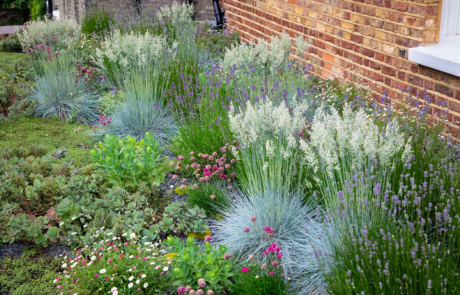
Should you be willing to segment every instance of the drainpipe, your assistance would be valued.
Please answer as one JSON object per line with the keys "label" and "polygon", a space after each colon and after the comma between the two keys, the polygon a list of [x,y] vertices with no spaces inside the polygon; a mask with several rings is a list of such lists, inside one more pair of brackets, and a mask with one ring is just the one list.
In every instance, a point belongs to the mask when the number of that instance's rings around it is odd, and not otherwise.
{"label": "drainpipe", "polygon": [[225,13],[225,9],[223,10],[221,10],[218,0],[213,0],[214,13],[215,15],[216,20],[216,24],[213,28],[213,30],[220,30],[224,28],[225,26],[225,19],[224,15]]}

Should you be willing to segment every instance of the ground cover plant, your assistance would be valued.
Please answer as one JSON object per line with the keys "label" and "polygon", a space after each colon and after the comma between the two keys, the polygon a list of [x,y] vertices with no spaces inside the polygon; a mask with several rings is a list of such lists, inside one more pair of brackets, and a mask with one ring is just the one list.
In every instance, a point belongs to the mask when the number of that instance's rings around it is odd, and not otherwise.
{"label": "ground cover plant", "polygon": [[[192,21],[193,6],[175,3],[154,13],[141,3],[116,14],[95,5],[82,20],[81,27],[69,21],[33,21],[17,36],[30,66],[8,66],[2,77],[0,140],[0,237],[6,249],[12,242],[49,245],[68,244],[74,251],[60,262],[60,272],[43,287],[51,293],[106,294],[306,294],[458,294],[459,248],[459,147],[442,121],[448,112],[431,113],[432,100],[426,92],[415,94],[412,88],[402,90],[406,97],[397,101],[385,93],[381,99],[372,100],[370,90],[358,73],[350,73],[351,81],[318,80],[312,72],[315,61],[304,60],[310,40],[285,33],[249,44],[241,44],[235,30],[212,31],[208,25]],[[3,289],[21,293],[16,276]],[[24,288],[33,295],[36,288],[28,284]],[[48,279],[56,270],[52,269],[44,275]],[[5,265],[15,264],[11,258]]]}

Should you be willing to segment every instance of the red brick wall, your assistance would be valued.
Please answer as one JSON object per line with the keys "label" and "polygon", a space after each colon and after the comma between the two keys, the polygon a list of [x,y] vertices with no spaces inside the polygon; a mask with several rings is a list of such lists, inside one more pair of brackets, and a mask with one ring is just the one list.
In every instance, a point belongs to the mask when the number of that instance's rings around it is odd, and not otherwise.
{"label": "red brick wall", "polygon": [[460,121],[460,78],[410,62],[407,57],[409,48],[434,43],[437,35],[438,1],[432,0],[398,1],[384,0],[359,0],[354,1],[336,0],[287,0],[283,1],[269,0],[223,0],[223,5],[227,10],[226,14],[230,27],[236,27],[244,42],[261,37],[266,39],[285,30],[293,37],[300,34],[312,37],[313,43],[306,55],[315,61],[317,74],[324,78],[331,78],[339,76],[349,77],[350,70],[355,70],[363,75],[372,89],[375,98],[380,97],[385,88],[392,99],[401,97],[400,87],[414,86],[413,94],[426,88],[434,103],[430,105],[433,114],[439,113],[438,102],[447,102],[449,110],[448,120],[458,126]]}

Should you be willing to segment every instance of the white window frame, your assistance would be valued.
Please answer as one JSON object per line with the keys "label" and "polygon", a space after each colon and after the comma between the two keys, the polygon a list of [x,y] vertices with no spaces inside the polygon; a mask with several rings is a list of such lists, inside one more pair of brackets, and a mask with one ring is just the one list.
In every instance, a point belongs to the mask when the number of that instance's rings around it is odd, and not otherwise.
{"label": "white window frame", "polygon": [[409,49],[409,60],[425,66],[439,70],[460,77],[460,0],[443,0],[440,15],[440,20],[439,43],[435,45],[418,47]]}

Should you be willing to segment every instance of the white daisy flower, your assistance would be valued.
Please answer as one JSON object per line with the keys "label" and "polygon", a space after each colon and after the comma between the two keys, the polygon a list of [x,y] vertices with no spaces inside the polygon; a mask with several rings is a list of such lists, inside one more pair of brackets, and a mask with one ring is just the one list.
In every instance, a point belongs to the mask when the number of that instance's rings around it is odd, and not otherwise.
{"label": "white daisy flower", "polygon": [[117,287],[113,287],[111,290],[112,294],[114,291],[117,291]]}
{"label": "white daisy flower", "polygon": [[92,261],[96,260],[96,256],[92,256],[91,259]]}
{"label": "white daisy flower", "polygon": [[132,276],[131,277],[130,276],[128,280],[131,281],[135,278]]}
{"label": "white daisy flower", "polygon": [[116,290],[111,293],[114,295],[118,295],[118,291]]}
{"label": "white daisy flower", "polygon": [[166,265],[163,269],[164,272],[165,270],[165,272],[169,269]]}
{"label": "white daisy flower", "polygon": [[100,272],[102,274],[103,274],[107,271],[105,269],[101,269]]}
{"label": "white daisy flower", "polygon": [[148,283],[144,283],[143,287],[146,288],[148,287]]}
{"label": "white daisy flower", "polygon": [[142,274],[142,278],[146,278],[146,274]]}
{"label": "white daisy flower", "polygon": [[129,283],[128,286],[128,288],[132,288],[133,287],[133,283]]}
{"label": "white daisy flower", "polygon": [[140,282],[139,278],[137,281],[136,279],[136,283],[138,286]]}

